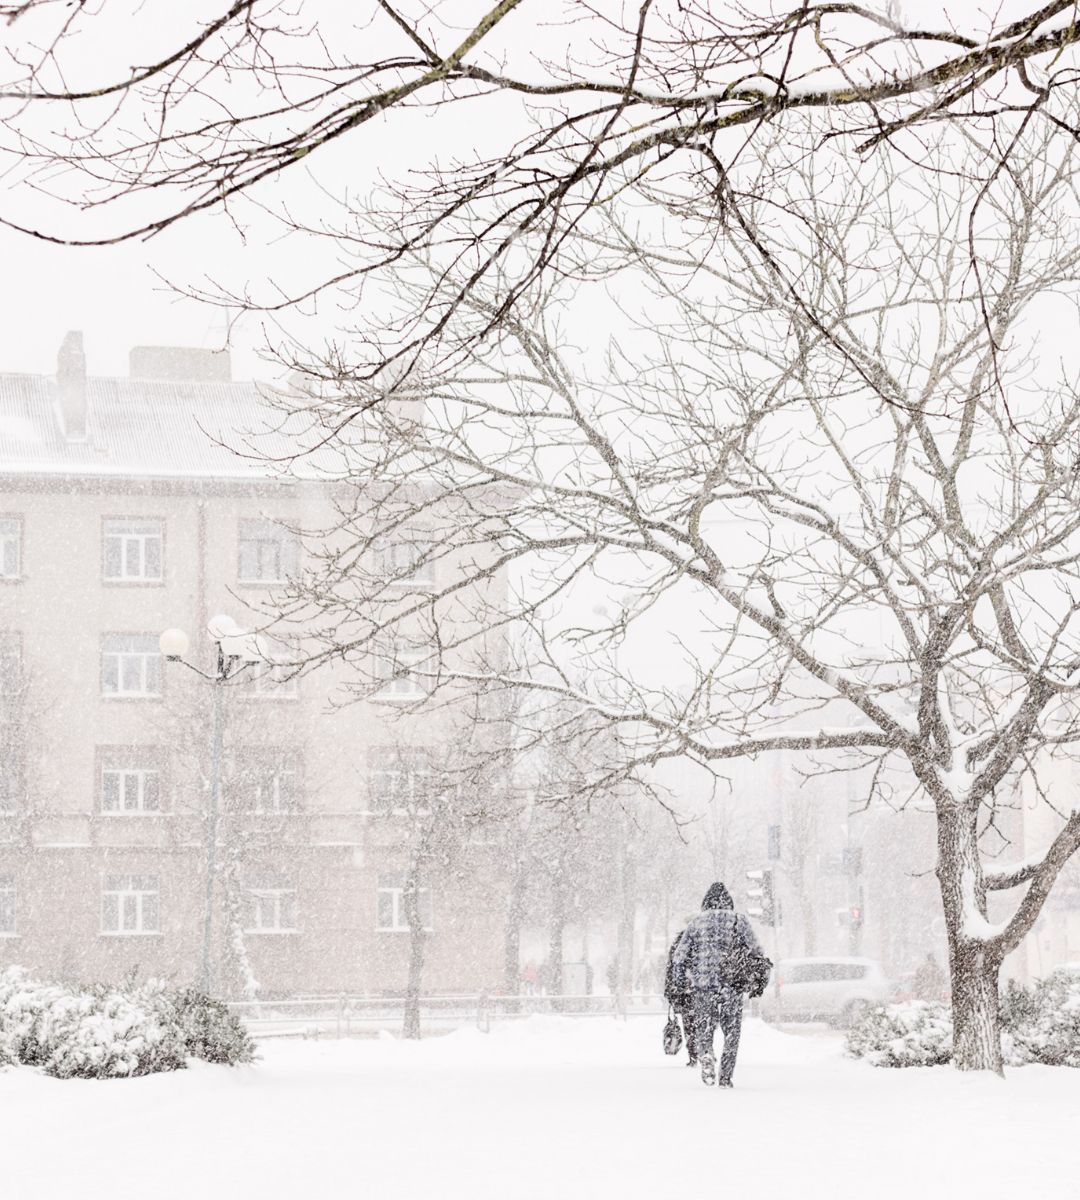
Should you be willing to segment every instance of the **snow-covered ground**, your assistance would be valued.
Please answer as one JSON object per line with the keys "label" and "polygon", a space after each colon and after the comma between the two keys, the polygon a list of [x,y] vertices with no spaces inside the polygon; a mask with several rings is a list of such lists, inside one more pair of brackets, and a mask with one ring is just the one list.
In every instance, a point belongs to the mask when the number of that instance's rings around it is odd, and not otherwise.
{"label": "snow-covered ground", "polygon": [[941,1070],[883,1071],[842,1059],[837,1038],[787,1035],[749,1021],[734,1090],[705,1089],[696,1073],[660,1053],[660,1021],[538,1017],[483,1033],[469,1030],[415,1044],[390,1040],[265,1042],[259,1065],[235,1070],[198,1064],[184,1073],[118,1081],[55,1081],[23,1068],[0,1071],[0,1195],[16,1200],[329,1200],[366,1196],[376,1200],[578,1200],[705,1200],[716,1196],[850,1200],[863,1197],[1073,1200],[1080,1195],[1076,1126],[1080,1105],[1080,1071],[1034,1067],[1011,1071],[1007,1082]]}

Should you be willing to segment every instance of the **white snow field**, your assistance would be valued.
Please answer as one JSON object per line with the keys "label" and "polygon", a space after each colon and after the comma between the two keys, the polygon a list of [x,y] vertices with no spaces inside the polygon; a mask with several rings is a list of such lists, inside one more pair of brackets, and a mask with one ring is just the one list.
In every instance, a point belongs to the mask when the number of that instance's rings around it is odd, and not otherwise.
{"label": "white snow field", "polygon": [[387,1200],[609,1200],[703,1200],[728,1197],[854,1200],[858,1198],[1075,1200],[1080,1194],[1080,1160],[1076,1133],[1080,1104],[1080,1071],[1033,1067],[1011,1071],[1007,1080],[959,1075],[949,1069],[881,1070],[843,1059],[838,1038],[794,1036],[749,1021],[734,1091],[707,1089],[691,1069],[660,1053],[660,1019],[538,1017],[497,1026],[487,1035],[471,1029],[417,1043],[380,1039],[264,1042],[259,1065],[237,1069],[206,1066],[133,1080],[55,1081],[23,1067],[0,1072],[0,1195],[7,1200],[326,1200],[343,1196]]}

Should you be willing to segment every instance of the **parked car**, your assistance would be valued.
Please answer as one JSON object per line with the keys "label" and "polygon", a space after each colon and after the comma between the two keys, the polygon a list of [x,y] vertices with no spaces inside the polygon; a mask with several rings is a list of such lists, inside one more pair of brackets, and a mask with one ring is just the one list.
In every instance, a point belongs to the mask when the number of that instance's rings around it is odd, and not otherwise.
{"label": "parked car", "polygon": [[871,1007],[889,1002],[894,988],[877,960],[851,957],[783,959],[775,967],[774,978],[761,999],[761,1014],[768,1021],[804,1021],[823,1020],[847,1026],[857,1020]]}

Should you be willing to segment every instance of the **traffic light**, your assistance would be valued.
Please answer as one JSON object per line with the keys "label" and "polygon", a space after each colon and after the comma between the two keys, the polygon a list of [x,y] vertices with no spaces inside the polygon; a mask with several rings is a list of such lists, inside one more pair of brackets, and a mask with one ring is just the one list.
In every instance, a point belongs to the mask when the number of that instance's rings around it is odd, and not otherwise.
{"label": "traffic light", "polygon": [[747,890],[747,897],[750,902],[747,914],[756,918],[766,925],[774,927],[777,923],[777,909],[774,891],[774,873],[771,868],[747,872],[746,876],[751,885]]}

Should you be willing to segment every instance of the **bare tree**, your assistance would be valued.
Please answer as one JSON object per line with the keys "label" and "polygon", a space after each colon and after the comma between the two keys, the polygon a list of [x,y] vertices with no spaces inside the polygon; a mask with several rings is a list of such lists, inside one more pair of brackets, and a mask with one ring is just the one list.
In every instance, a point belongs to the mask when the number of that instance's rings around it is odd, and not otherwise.
{"label": "bare tree", "polygon": [[[984,160],[980,143],[953,127],[925,146],[928,158],[952,172],[948,197],[916,175],[902,180],[886,158],[872,172],[810,157],[777,137],[762,169],[775,186],[731,217],[722,243],[688,210],[681,245],[647,244],[617,222],[582,248],[583,271],[621,263],[620,317],[640,303],[642,321],[632,345],[574,347],[576,284],[536,294],[531,312],[470,349],[464,369],[404,378],[387,392],[362,381],[326,388],[326,364],[314,366],[312,394],[288,402],[350,463],[355,489],[321,569],[293,599],[293,616],[306,620],[313,606],[334,631],[312,660],[343,659],[371,675],[371,649],[397,632],[413,646],[403,671],[430,688],[429,703],[460,688],[529,689],[567,704],[579,729],[610,730],[623,752],[618,771],[598,770],[597,787],[674,757],[711,765],[782,749],[868,771],[872,797],[899,808],[917,795],[931,804],[937,817],[937,870],[949,939],[958,1067],[1000,1069],[996,984],[1001,961],[1029,932],[1062,866],[1080,844],[1080,816],[1071,797],[1047,795],[1047,763],[1080,738],[1077,716],[1080,403],[1072,371],[1036,361],[1048,305],[1078,294],[1075,148],[1020,123],[1006,170]],[[1058,808],[1060,831],[1040,854],[1004,866],[983,851],[998,855],[999,793],[1021,781]],[[388,591],[374,565],[384,544],[416,536],[426,529],[424,557],[444,564],[432,585]],[[610,620],[578,619],[598,587],[619,601]],[[1005,920],[988,920],[988,893],[1023,889]],[[663,663],[634,665],[634,647],[664,638]],[[486,329],[488,308],[474,295],[475,322]],[[513,575],[508,591],[486,589],[500,573]]]}
{"label": "bare tree", "polygon": [[[466,296],[487,279],[491,325],[516,307],[538,278],[561,266],[567,237],[590,224],[597,204],[632,184],[651,179],[693,191],[720,161],[730,178],[730,201],[745,195],[738,167],[777,130],[797,137],[815,113],[818,145],[838,137],[855,155],[892,145],[923,166],[922,130],[947,118],[979,128],[992,148],[999,120],[1018,112],[1076,131],[1068,106],[1075,87],[1080,22],[1075,0],[1048,0],[1007,21],[957,2],[942,24],[910,24],[884,6],[792,0],[768,8],[733,0],[644,0],[621,11],[569,0],[558,20],[542,0],[496,0],[480,8],[374,0],[343,12],[314,0],[222,0],[217,15],[190,16],[167,5],[172,31],[163,36],[162,5],[66,5],[47,0],[2,5],[6,58],[0,89],[3,164],[38,192],[74,203],[83,217],[73,225],[57,212],[33,229],[10,208],[6,224],[66,244],[100,244],[153,235],[190,216],[221,208],[243,223],[275,202],[273,184],[327,164],[321,185],[334,191],[333,148],[347,142],[354,163],[389,116],[418,146],[381,201],[389,228],[341,216],[332,200],[306,228],[320,237],[337,228],[354,257],[289,290],[279,278],[261,294],[234,297],[275,312],[327,290],[352,288],[369,311],[367,347],[352,346],[352,362],[373,371],[390,356],[414,357],[420,345],[440,340]],[[408,313],[386,317],[388,293],[376,285],[411,251],[439,255],[438,280]],[[131,45],[136,65],[120,70],[104,55],[86,53],[89,43],[104,47]],[[459,160],[444,166],[439,155],[464,133]],[[480,123],[506,132],[469,145]],[[425,127],[410,120],[417,107],[436,118]],[[289,209],[275,209],[287,225],[297,223]]]}

